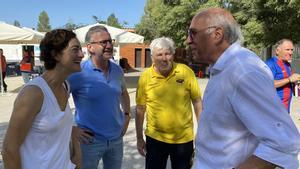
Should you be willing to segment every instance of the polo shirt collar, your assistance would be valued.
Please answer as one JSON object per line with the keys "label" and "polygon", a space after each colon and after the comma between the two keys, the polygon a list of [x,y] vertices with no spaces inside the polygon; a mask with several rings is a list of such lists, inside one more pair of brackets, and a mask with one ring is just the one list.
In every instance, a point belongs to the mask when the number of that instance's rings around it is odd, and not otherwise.
{"label": "polo shirt collar", "polygon": [[155,70],[154,65],[155,64],[152,64],[151,69],[152,78],[156,77],[161,78],[168,78],[174,75],[174,74],[180,72],[176,69],[178,64],[174,62],[172,64],[172,69],[168,76],[166,77],[160,74]]}
{"label": "polo shirt collar", "polygon": [[95,67],[90,57],[86,62],[86,64],[88,67],[89,68],[93,70]]}
{"label": "polo shirt collar", "polygon": [[[93,70],[101,71],[102,73],[102,70],[98,69],[94,64],[92,61],[91,57],[90,59],[87,60],[88,67],[92,69]],[[109,63],[109,73],[111,69],[111,63],[109,62],[111,62],[109,59],[108,63],[109,61],[108,65]]]}
{"label": "polo shirt collar", "polygon": [[283,60],[280,59],[276,56],[273,57],[275,62],[279,62],[283,63]]}
{"label": "polo shirt collar", "polygon": [[290,63],[281,59],[280,59],[276,56],[274,56],[275,61],[280,63],[290,65]]}

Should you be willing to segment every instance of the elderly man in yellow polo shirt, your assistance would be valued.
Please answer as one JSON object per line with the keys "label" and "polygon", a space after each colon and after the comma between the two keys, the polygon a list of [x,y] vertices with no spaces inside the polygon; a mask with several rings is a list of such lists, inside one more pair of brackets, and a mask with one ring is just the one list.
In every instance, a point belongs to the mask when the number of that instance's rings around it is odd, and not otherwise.
{"label": "elderly man in yellow polo shirt", "polygon": [[[199,86],[193,71],[185,65],[173,62],[175,51],[174,43],[172,39],[166,37],[162,37],[153,40],[150,45],[152,57],[153,65],[142,73],[139,80],[138,85],[136,98],[137,110],[136,118],[137,148],[140,154],[146,157],[146,169],[165,169],[168,157],[170,156],[172,168],[183,169],[187,169],[191,167],[190,161],[193,153],[194,128],[193,119],[193,108],[198,121],[200,112],[202,108],[201,96]],[[146,136],[146,141],[144,140],[143,131],[143,127],[145,112],[147,121],[145,134]]]}

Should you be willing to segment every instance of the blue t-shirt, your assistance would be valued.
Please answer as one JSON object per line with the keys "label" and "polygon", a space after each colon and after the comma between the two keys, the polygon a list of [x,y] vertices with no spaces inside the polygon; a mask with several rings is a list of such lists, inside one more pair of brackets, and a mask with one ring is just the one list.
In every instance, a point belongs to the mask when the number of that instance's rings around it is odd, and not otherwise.
{"label": "blue t-shirt", "polygon": [[81,64],[82,71],[71,75],[68,79],[73,97],[76,109],[75,114],[75,121],[79,127],[91,130],[95,135],[96,138],[101,139],[105,139],[110,140],[120,138],[124,123],[124,114],[120,108],[120,101],[123,87],[124,83],[124,74],[122,70],[116,63],[109,61],[109,72],[107,77],[105,77],[103,72],[95,67],[91,59],[90,59],[82,63]]}
{"label": "blue t-shirt", "polygon": [[[281,60],[274,56],[274,57],[269,58],[266,62],[266,63],[271,70],[273,74],[274,80],[279,80],[287,78],[290,76],[291,76],[292,70],[291,72],[291,67],[289,63]],[[277,93],[281,100],[283,104],[288,111],[289,113],[292,94],[292,87],[291,83],[289,83],[281,87],[276,88]]]}

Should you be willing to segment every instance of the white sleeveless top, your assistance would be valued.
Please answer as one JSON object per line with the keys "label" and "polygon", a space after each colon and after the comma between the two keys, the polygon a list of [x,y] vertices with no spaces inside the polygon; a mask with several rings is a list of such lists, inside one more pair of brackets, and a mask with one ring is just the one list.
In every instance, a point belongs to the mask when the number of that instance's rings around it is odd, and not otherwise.
{"label": "white sleeveless top", "polygon": [[68,103],[65,109],[65,111],[61,111],[60,107],[52,91],[45,80],[41,77],[37,77],[25,85],[34,85],[39,87],[42,91],[44,95],[44,98],[41,110],[36,116],[33,122],[32,126],[27,135],[24,142],[21,147],[21,152],[20,150],[22,165],[22,169],[74,169],[75,165],[71,163],[70,159],[69,142],[70,142],[73,119],[72,113]]}

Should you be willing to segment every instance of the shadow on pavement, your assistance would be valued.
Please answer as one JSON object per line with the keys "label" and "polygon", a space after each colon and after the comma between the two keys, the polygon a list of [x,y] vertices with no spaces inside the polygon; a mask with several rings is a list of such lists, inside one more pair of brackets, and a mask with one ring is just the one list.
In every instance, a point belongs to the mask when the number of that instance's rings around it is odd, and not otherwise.
{"label": "shadow on pavement", "polygon": [[14,93],[18,93],[20,91],[23,86],[23,85],[9,92]]}
{"label": "shadow on pavement", "polygon": [[125,76],[125,81],[127,89],[128,88],[136,88],[138,83],[139,77],[139,75],[135,75],[137,76]]}
{"label": "shadow on pavement", "polygon": [[[8,122],[2,122],[4,123],[0,123],[0,152],[2,152],[2,147],[4,139],[4,135],[5,136],[8,125]],[[0,155],[1,156],[0,161],[0,169],[3,169],[3,166],[2,155]]]}
{"label": "shadow on pavement", "polygon": [[126,70],[126,73],[139,72],[141,72],[139,70],[132,68],[128,69],[130,70]]}
{"label": "shadow on pavement", "polygon": [[145,158],[140,155],[137,150],[136,143],[136,137],[135,124],[136,106],[131,106],[131,118],[127,133],[125,134],[124,139],[124,150],[123,163],[122,168],[127,169],[140,169],[144,168],[145,162]]}
{"label": "shadow on pavement", "polygon": [[5,136],[8,125],[8,122],[3,122],[5,123],[0,123],[0,151],[2,151],[2,147],[4,139],[4,135]]}
{"label": "shadow on pavement", "polygon": [[[145,158],[140,155],[137,150],[136,145],[136,136],[135,127],[129,127],[129,128],[125,136],[124,137],[124,149],[123,164],[122,168],[127,169],[140,169],[144,168],[145,162]],[[131,120],[130,125],[135,125],[134,122],[134,120]]]}

